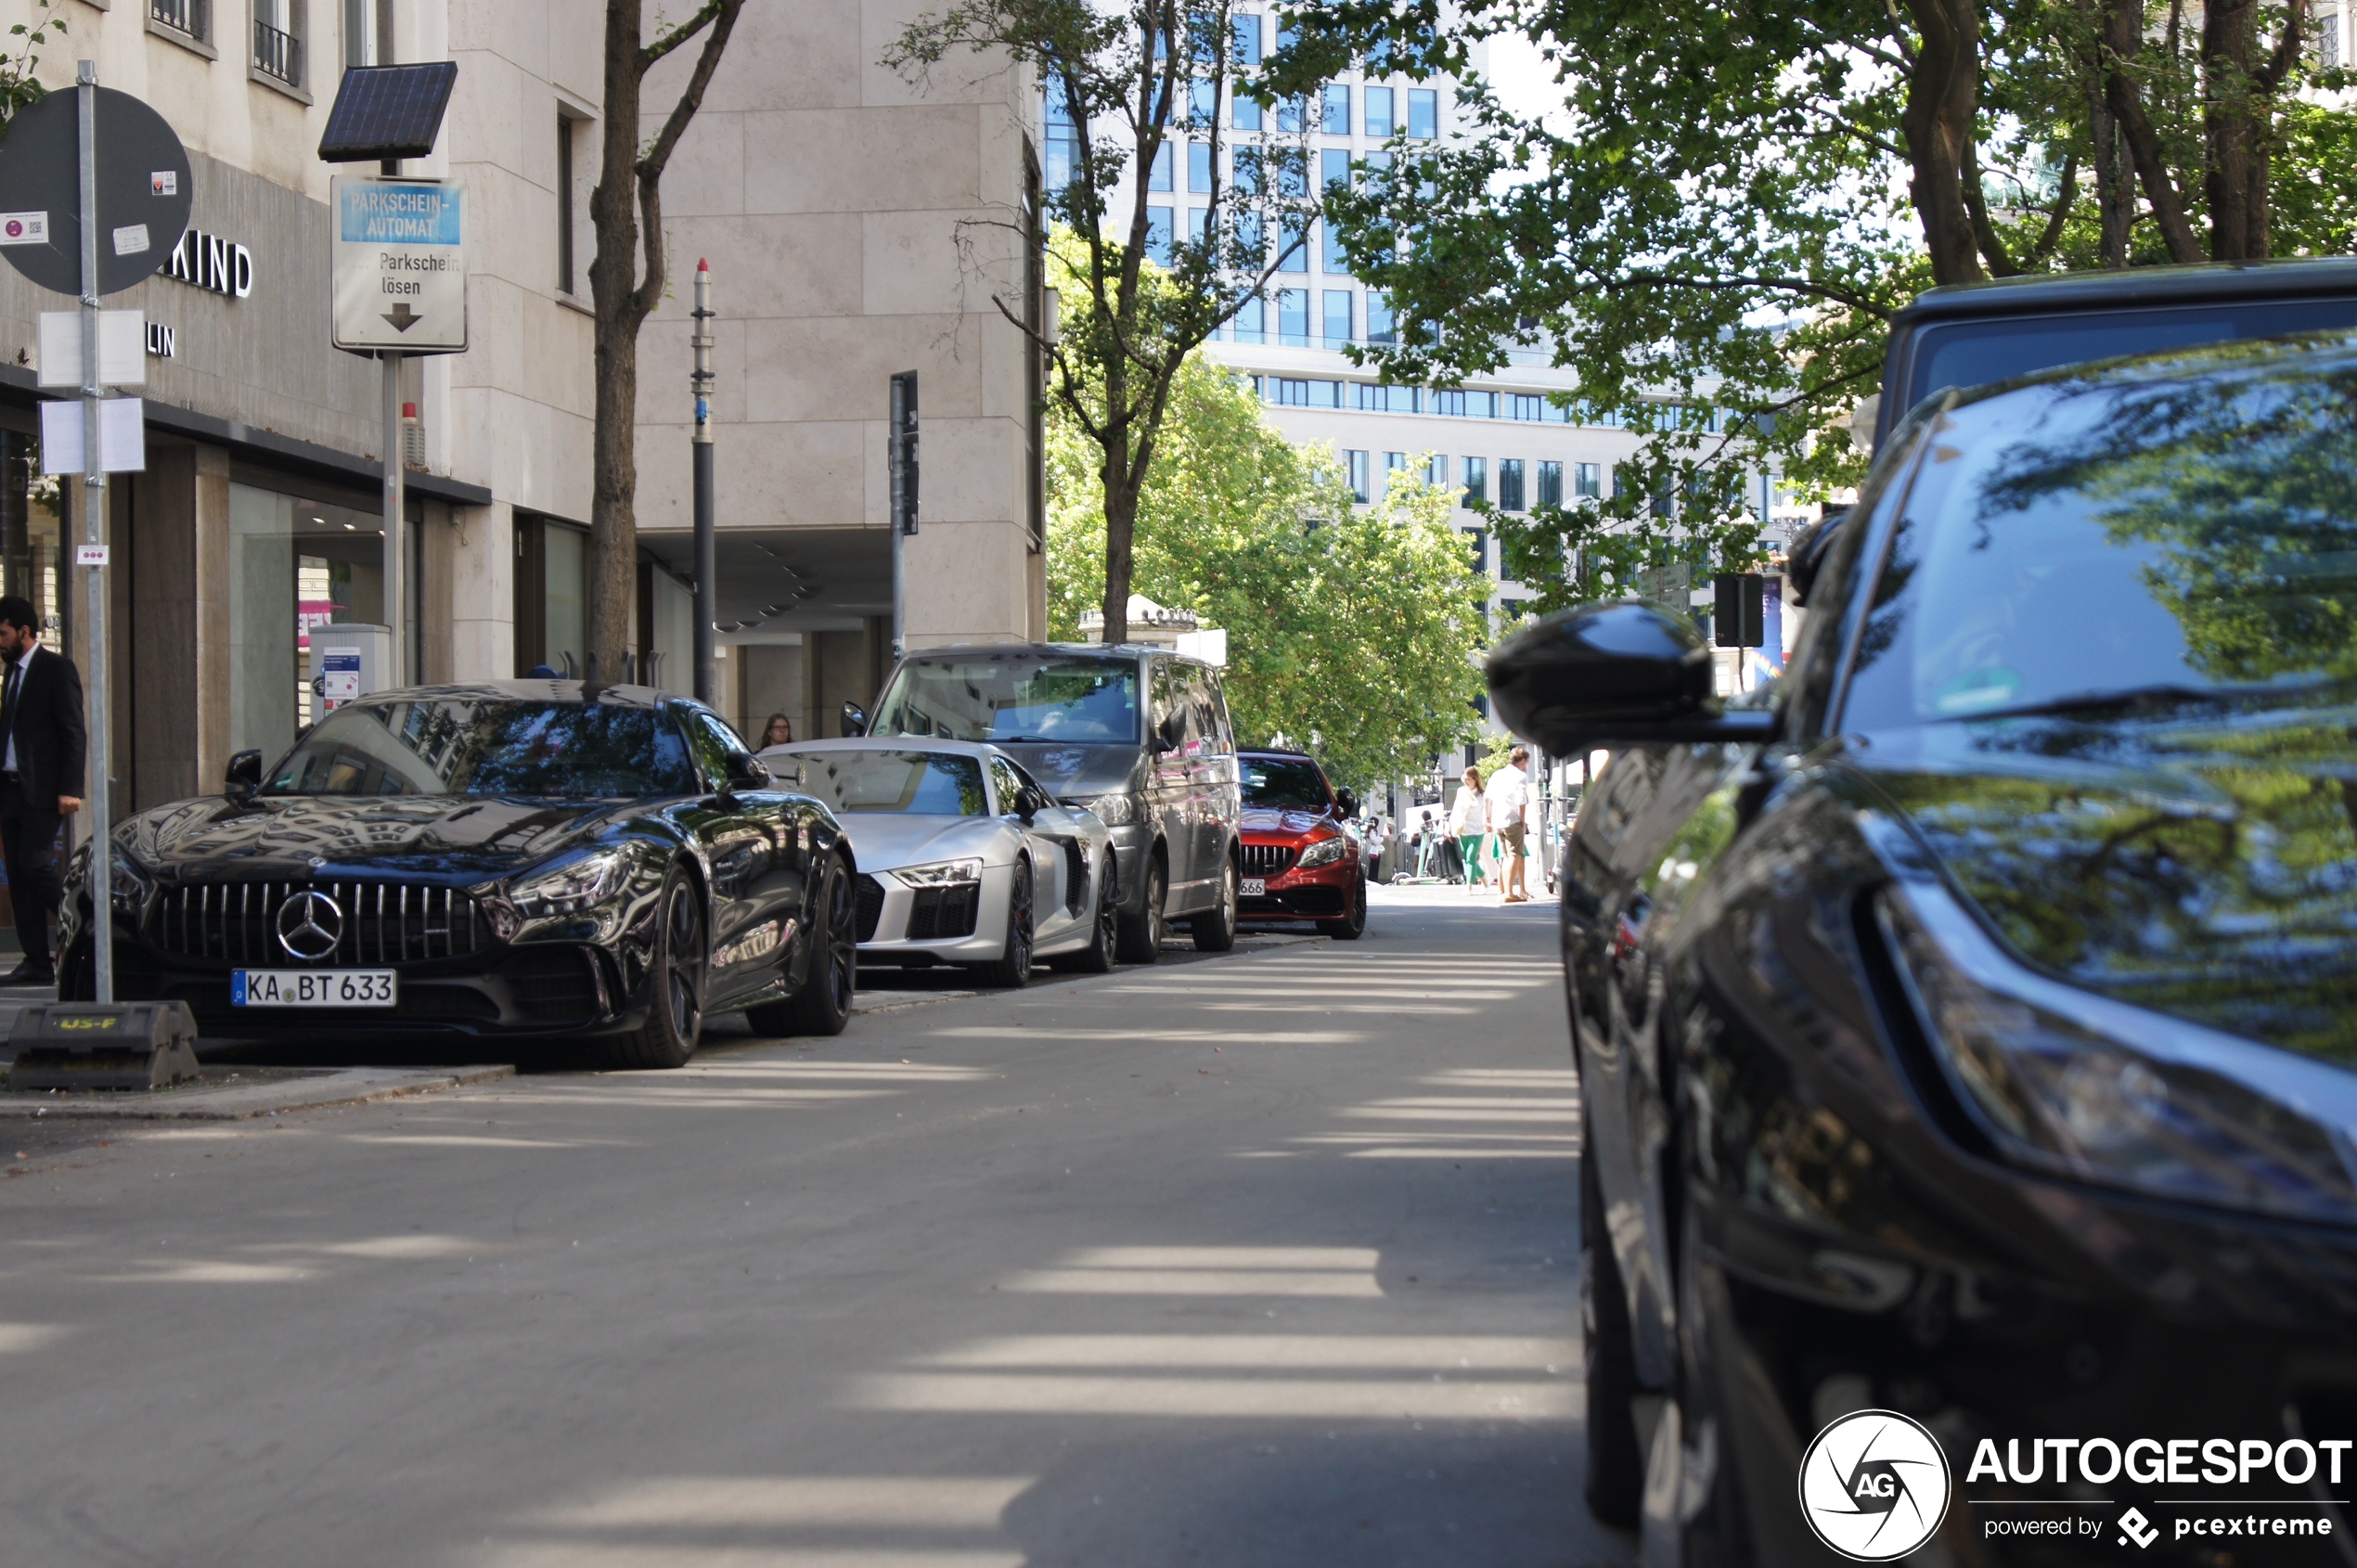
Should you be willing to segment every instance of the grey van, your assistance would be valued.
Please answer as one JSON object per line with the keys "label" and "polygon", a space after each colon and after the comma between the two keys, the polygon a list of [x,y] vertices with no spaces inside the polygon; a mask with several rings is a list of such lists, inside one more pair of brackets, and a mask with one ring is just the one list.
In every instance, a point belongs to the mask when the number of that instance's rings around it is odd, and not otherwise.
{"label": "grey van", "polygon": [[961,645],[908,654],[891,672],[872,718],[845,702],[845,732],[989,741],[1016,757],[1062,803],[1092,810],[1113,830],[1120,911],[1116,956],[1125,962],[1154,962],[1167,920],[1183,921],[1199,949],[1225,952],[1235,940],[1240,882],[1240,783],[1233,735],[1217,669],[1202,661],[1150,647],[1048,644]]}

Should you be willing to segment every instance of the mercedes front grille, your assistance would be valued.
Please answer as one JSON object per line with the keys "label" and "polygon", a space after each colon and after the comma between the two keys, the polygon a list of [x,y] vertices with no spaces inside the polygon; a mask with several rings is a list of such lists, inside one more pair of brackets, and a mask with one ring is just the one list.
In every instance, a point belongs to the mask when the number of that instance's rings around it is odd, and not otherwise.
{"label": "mercedes front grille", "polygon": [[186,886],[165,892],[149,918],[146,934],[155,948],[176,957],[244,967],[277,967],[304,964],[277,941],[277,917],[288,898],[301,892],[322,893],[333,898],[343,918],[341,938],[333,953],[311,962],[322,967],[381,965],[460,958],[481,952],[489,945],[489,923],[466,893],[447,887],[366,881],[260,880]]}

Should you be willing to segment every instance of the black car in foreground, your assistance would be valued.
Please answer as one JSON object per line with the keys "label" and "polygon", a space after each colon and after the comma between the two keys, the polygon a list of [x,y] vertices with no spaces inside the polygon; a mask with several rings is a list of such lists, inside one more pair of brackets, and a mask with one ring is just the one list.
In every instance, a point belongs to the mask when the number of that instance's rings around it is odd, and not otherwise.
{"label": "black car in foreground", "polygon": [[2346,1563],[2357,1495],[2357,338],[2233,345],[2053,373],[1929,403],[1895,431],[1819,571],[1790,670],[1761,706],[1723,708],[1711,698],[1708,653],[1686,620],[1633,602],[1555,615],[1498,649],[1488,676],[1500,717],[1558,754],[1614,747],[1567,846],[1561,917],[1581,1106],[1590,1498],[1604,1516],[1642,1523],[1654,1562],[1782,1565],[1898,1558],[1956,1563]]}
{"label": "black car in foreground", "polygon": [[[595,1037],[602,1058],[623,1066],[676,1067],[691,1056],[709,1013],[744,1009],[763,1033],[839,1034],[852,1003],[856,946],[853,855],[836,820],[818,801],[779,790],[726,722],[700,704],[645,688],[517,680],[376,693],[328,713],[265,775],[259,752],[232,759],[226,794],[148,809],[116,826],[112,874],[116,996],[187,1001],[204,1035],[246,1037],[457,1033]],[[86,846],[70,871],[62,940],[61,999],[95,994]]]}

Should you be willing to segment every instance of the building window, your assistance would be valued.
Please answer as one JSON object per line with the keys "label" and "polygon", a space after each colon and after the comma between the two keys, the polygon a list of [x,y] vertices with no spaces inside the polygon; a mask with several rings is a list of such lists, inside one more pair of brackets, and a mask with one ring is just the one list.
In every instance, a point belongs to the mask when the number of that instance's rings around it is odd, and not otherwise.
{"label": "building window", "polygon": [[1524,480],[1524,465],[1521,459],[1500,459],[1498,465],[1498,506],[1505,511],[1517,512],[1525,511]]}
{"label": "building window", "polygon": [[1348,483],[1355,500],[1362,504],[1370,501],[1369,472],[1369,452],[1362,450],[1352,449],[1345,452]]}
{"label": "building window", "polygon": [[1281,221],[1281,253],[1277,270],[1283,273],[1307,273],[1309,269],[1310,238],[1307,227],[1310,220],[1298,216],[1287,216]]}
{"label": "building window", "polygon": [[1282,405],[1308,406],[1310,402],[1310,383],[1306,379],[1266,378],[1263,396],[1267,402]]}
{"label": "building window", "polygon": [[1388,138],[1397,130],[1394,116],[1394,91],[1390,87],[1370,86],[1363,88],[1365,135],[1371,138]]}
{"label": "building window", "polygon": [[1167,206],[1150,205],[1147,209],[1146,253],[1157,264],[1166,268],[1172,264],[1173,209]]}
{"label": "building window", "polygon": [[1240,67],[1257,66],[1262,60],[1262,19],[1256,13],[1235,17],[1232,20],[1233,44],[1232,52],[1233,62]]}
{"label": "building window", "polygon": [[1351,156],[1347,148],[1327,148],[1320,151],[1320,179],[1321,188],[1339,186],[1347,187],[1350,182]]}
{"label": "building window", "polygon": [[1437,487],[1446,487],[1449,482],[1449,458],[1445,456],[1436,454],[1431,457],[1426,469],[1425,477],[1428,482]]}
{"label": "building window", "polygon": [[1166,139],[1158,148],[1150,167],[1148,189],[1156,192],[1170,192],[1173,188],[1175,156],[1175,143]]}
{"label": "building window", "polygon": [[315,719],[308,653],[315,636],[338,623],[383,623],[383,545],[380,515],[238,483],[229,484],[228,624],[229,726],[232,750],[259,749],[275,755],[291,745],[297,732]]}
{"label": "building window", "polygon": [[1323,227],[1323,247],[1320,268],[1327,274],[1338,276],[1348,276],[1349,268],[1343,246],[1340,231],[1329,221]]}
{"label": "building window", "polygon": [[1308,290],[1296,289],[1280,289],[1278,295],[1281,339],[1283,346],[1308,347]]}
{"label": "building window", "polygon": [[1538,504],[1542,507],[1560,507],[1563,503],[1563,466],[1560,461],[1542,461],[1538,464]]}
{"label": "building window", "polygon": [[1193,207],[1189,209],[1188,237],[1191,243],[1200,248],[1205,243],[1208,234],[1209,209],[1203,207]]}
{"label": "building window", "polygon": [[1235,341],[1257,343],[1264,341],[1265,302],[1257,295],[1243,301],[1233,318]]}
{"label": "building window", "polygon": [[1080,134],[1066,106],[1060,84],[1051,79],[1047,85],[1045,105],[1046,162],[1043,180],[1050,193],[1061,193],[1076,176],[1080,167]]}
{"label": "building window", "polygon": [[2337,9],[2320,7],[2314,18],[2316,63],[2320,68],[2327,70],[2338,69],[2343,62],[2341,13]]}
{"label": "building window", "polygon": [[1263,129],[1263,117],[1261,106],[1253,98],[1238,94],[1232,98],[1230,118],[1232,126],[1240,130],[1257,132]]}
{"label": "building window", "polygon": [[209,0],[148,0],[150,15],[154,21],[193,39],[207,40],[210,36]]}
{"label": "building window", "polygon": [[1490,571],[1488,531],[1480,528],[1464,530],[1470,554],[1470,564],[1475,572],[1487,576]]}
{"label": "building window", "polygon": [[1195,141],[1188,143],[1188,158],[1189,163],[1188,188],[1191,193],[1206,194],[1212,190],[1212,148],[1208,142]]}
{"label": "building window", "polygon": [[299,0],[253,0],[252,65],[258,71],[287,85],[301,87],[304,79],[303,42],[299,35]]}
{"label": "building window", "polygon": [[560,113],[556,121],[557,150],[555,183],[557,216],[557,288],[567,295],[575,292],[574,212],[574,122]]}
{"label": "building window", "polygon": [[1322,296],[1322,335],[1326,348],[1346,343],[1350,341],[1353,315],[1352,294],[1346,290],[1325,290]]}
{"label": "building window", "polygon": [[1574,480],[1576,495],[1580,498],[1601,499],[1602,465],[1595,463],[1577,463],[1575,467]]}
{"label": "building window", "polygon": [[1486,457],[1468,456],[1462,459],[1462,482],[1465,502],[1488,502],[1488,466]]}
{"label": "building window", "polygon": [[1262,158],[1259,148],[1248,147],[1234,148],[1231,160],[1231,185],[1238,196],[1253,196],[1260,193],[1262,183]]}
{"label": "building window", "polygon": [[1381,290],[1368,290],[1366,297],[1366,333],[1368,342],[1375,344],[1390,344],[1396,341],[1393,316],[1386,296]]}
{"label": "building window", "polygon": [[1309,110],[1308,100],[1300,96],[1280,100],[1275,109],[1276,128],[1280,134],[1295,135],[1301,132]]}
{"label": "building window", "polygon": [[1322,91],[1320,113],[1320,129],[1329,135],[1347,136],[1351,132],[1350,86],[1343,84],[1329,84]]}
{"label": "building window", "polygon": [[1407,386],[1397,386],[1376,383],[1353,383],[1357,389],[1357,407],[1366,411],[1413,413],[1418,411],[1418,389]]}
{"label": "building window", "polygon": [[514,587],[517,676],[522,676],[543,662],[561,674],[586,674],[587,531],[573,525],[520,512],[515,513],[516,552]]}
{"label": "building window", "polygon": [[1359,161],[1365,171],[1363,185],[1367,186],[1388,184],[1394,164],[1393,155],[1385,149],[1367,152]]}
{"label": "building window", "polygon": [[1547,418],[1547,402],[1543,396],[1528,394],[1511,394],[1510,418],[1515,420],[1539,422]]}
{"label": "building window", "polygon": [[1400,452],[1385,452],[1385,469],[1386,475],[1386,487],[1388,488],[1391,475],[1406,472],[1409,469],[1409,461],[1407,454]]}
{"label": "building window", "polygon": [[1466,393],[1460,390],[1436,390],[1426,393],[1426,405],[1429,412],[1444,416],[1463,417],[1466,412]]}
{"label": "building window", "polygon": [[341,0],[343,21],[343,62],[346,67],[366,67],[377,63],[376,38],[377,31],[376,0]]}
{"label": "building window", "polygon": [[1408,92],[1408,135],[1414,139],[1435,139],[1437,135],[1436,90],[1410,88]]}

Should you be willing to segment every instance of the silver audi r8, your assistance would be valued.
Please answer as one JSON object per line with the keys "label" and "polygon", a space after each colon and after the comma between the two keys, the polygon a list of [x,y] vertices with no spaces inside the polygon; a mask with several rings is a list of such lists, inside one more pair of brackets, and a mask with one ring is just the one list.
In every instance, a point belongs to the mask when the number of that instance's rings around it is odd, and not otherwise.
{"label": "silver audi r8", "polygon": [[787,744],[759,753],[783,788],[809,794],[835,811],[857,856],[857,932],[860,962],[882,965],[968,967],[988,986],[1022,987],[1037,962],[1077,972],[1105,972],[1112,965],[1118,911],[1115,864],[1110,829],[1090,811],[1057,803],[1013,758],[989,743],[882,737]]}

